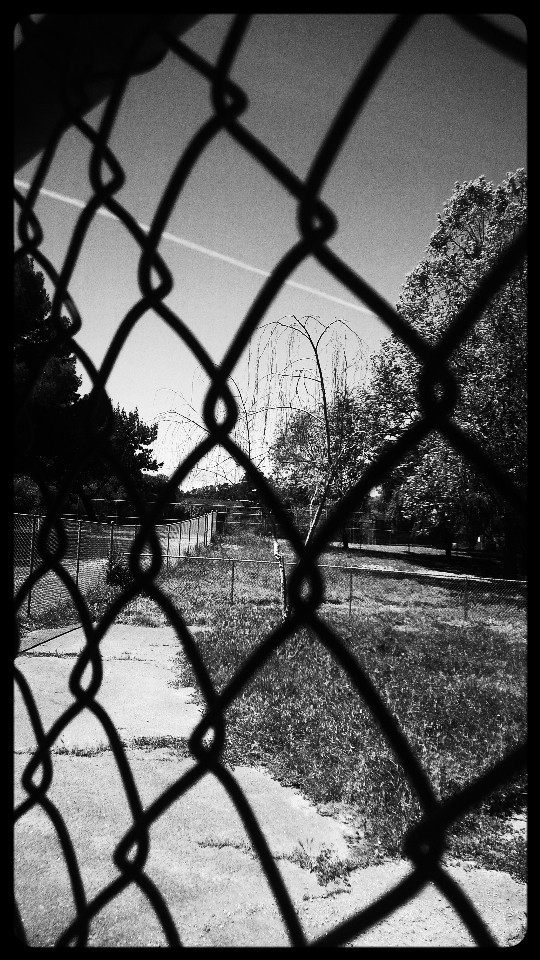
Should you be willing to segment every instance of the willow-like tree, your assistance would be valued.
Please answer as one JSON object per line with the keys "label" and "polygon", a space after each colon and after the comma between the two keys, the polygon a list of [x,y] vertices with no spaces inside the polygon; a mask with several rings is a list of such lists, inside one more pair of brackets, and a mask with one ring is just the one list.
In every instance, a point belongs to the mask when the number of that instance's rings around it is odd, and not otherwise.
{"label": "willow-like tree", "polygon": [[[305,545],[310,542],[324,510],[353,483],[365,461],[365,435],[360,426],[358,391],[365,382],[367,363],[364,345],[356,333],[341,319],[324,323],[319,317],[289,315],[263,325],[248,358],[245,382],[230,378],[230,384],[238,409],[238,419],[231,437],[282,497],[307,509],[308,521],[302,531]],[[194,403],[177,393],[173,407],[162,414],[161,419],[174,432],[180,460],[209,434]],[[198,466],[191,476],[216,482],[244,480],[244,473],[227,450],[217,446]],[[284,552],[274,518],[249,480],[245,491],[262,509],[273,536],[275,557],[280,569],[282,609],[285,616],[288,612]]]}
{"label": "willow-like tree", "polygon": [[[444,207],[422,261],[406,278],[397,306],[400,315],[430,343],[436,342],[476,289],[498,257],[527,222],[527,178],[524,170],[517,170],[497,186],[482,177],[456,186],[452,196]],[[527,465],[527,262],[525,258],[496,293],[465,338],[452,353],[448,364],[459,385],[459,400],[451,416],[512,479],[520,491],[525,489]],[[386,495],[391,511],[423,532],[436,530],[445,537],[447,555],[456,536],[475,538],[484,533],[503,548],[507,573],[518,571],[524,536],[507,506],[485,478],[437,432],[432,432],[386,481]],[[372,389],[379,447],[398,435],[421,415],[417,391],[421,366],[398,338],[384,340],[376,360]]]}

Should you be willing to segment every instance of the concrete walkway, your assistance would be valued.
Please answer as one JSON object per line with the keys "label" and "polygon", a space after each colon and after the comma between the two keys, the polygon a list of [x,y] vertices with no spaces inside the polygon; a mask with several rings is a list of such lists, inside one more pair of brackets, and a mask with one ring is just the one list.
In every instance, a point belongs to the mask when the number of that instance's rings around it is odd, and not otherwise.
{"label": "concrete walkway", "polygon": [[[165,898],[182,943],[187,946],[286,946],[289,942],[285,925],[241,819],[226,790],[214,776],[208,774],[167,809],[150,828],[150,851],[144,872]],[[178,674],[179,645],[173,629],[118,625],[110,629],[102,643],[104,677],[97,699],[112,719],[122,739],[143,807],[147,807],[194,765],[184,745],[201,714],[190,689],[171,685]],[[300,843],[314,856],[325,846],[340,860],[356,858],[358,837],[344,822],[321,814],[296,791],[281,786],[264,771],[240,766],[233,771],[264,833],[308,941],[317,937],[376,899],[411,871],[404,861],[353,870],[348,887],[339,879],[324,887],[299,859]],[[47,795],[61,813],[73,843],[88,901],[120,876],[112,860],[113,851],[133,822],[123,785],[103,727],[87,710],[66,728],[54,753],[53,781]],[[75,916],[69,878],[62,850],[48,815],[36,806],[18,820],[15,830],[16,897],[31,946],[51,946]],[[352,942],[359,945],[472,945],[472,940],[450,904],[430,884],[414,900]],[[79,629],[18,657],[17,664],[32,690],[46,730],[72,701],[67,683],[84,639]],[[524,935],[526,890],[504,873],[453,868],[448,871],[462,885],[501,945],[517,942]],[[91,924],[88,946],[167,946],[167,938],[147,897],[133,883],[102,908]],[[15,694],[15,803],[26,799],[19,778],[36,744],[20,693]]]}

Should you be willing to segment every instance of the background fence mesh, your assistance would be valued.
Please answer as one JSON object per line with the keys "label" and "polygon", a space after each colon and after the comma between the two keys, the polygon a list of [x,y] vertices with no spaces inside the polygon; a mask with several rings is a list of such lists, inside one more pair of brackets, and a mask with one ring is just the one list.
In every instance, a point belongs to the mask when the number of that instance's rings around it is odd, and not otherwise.
{"label": "background fence mesh", "polygon": [[[62,560],[63,570],[73,578],[75,585],[87,602],[91,599],[92,589],[110,581],[111,566],[115,561],[127,562],[140,525],[71,520],[64,517],[61,522],[66,539]],[[62,628],[78,624],[77,608],[72,601],[67,599],[63,583],[52,570],[40,577],[17,609],[19,629],[24,632],[38,625],[55,626],[55,635],[59,635]],[[184,520],[154,525],[167,572],[180,557],[207,547],[215,537],[217,524],[217,512],[212,511]],[[40,547],[39,534],[45,517],[19,515],[14,517],[14,585],[16,593],[23,588],[36,567],[43,563]],[[46,540],[51,549],[58,547],[58,538],[53,529]],[[144,548],[139,555],[143,564],[151,557],[150,548]]]}
{"label": "background fence mesh", "polygon": [[[98,526],[89,540],[76,583],[73,537],[67,537],[59,518],[71,480],[53,497],[27,451],[29,470],[42,489],[47,511],[36,533],[38,550],[31,574],[28,547],[31,520],[22,518],[15,534],[16,576],[21,580],[15,603],[20,611],[54,576],[68,594],[87,640],[69,679],[75,705],[44,732],[30,687],[17,666],[14,675],[33,725],[37,746],[21,777],[26,799],[16,808],[16,821],[38,807],[53,825],[69,872],[75,916],[58,939],[57,946],[87,944],[90,920],[128,886],[135,884],[153,907],[170,947],[182,944],[164,897],[146,871],[153,823],[208,772],[219,780],[236,806],[278,905],[291,945],[306,946],[306,937],[265,838],[242,791],[221,760],[228,706],[275,650],[304,625],[333,653],[379,724],[423,810],[422,820],[407,835],[403,850],[413,866],[410,876],[377,901],[316,940],[315,946],[341,944],[380,921],[431,881],[445,896],[479,945],[494,945],[494,937],[468,898],[440,864],[445,832],[461,815],[524,767],[524,744],[444,802],[439,802],[424,771],[363,669],[322,616],[322,572],[317,564],[321,553],[375,485],[432,430],[437,430],[485,479],[524,522],[524,503],[511,478],[451,420],[455,397],[447,360],[473,326],[487,302],[524,256],[525,241],[522,235],[508,248],[436,345],[427,345],[362,277],[327,244],[338,223],[319,195],[348,131],[416,21],[416,16],[400,15],[393,20],[346,96],[303,181],[242,124],[241,117],[247,105],[247,95],[229,77],[250,17],[235,17],[215,65],[205,61],[178,38],[176,18],[150,15],[125,20],[127,41],[119,50],[115,66],[100,72],[91,66],[55,62],[55,35],[78,19],[48,17],[40,24],[22,21],[26,63],[44,63],[57,84],[57,98],[41,124],[20,121],[17,132],[21,165],[27,159],[30,140],[43,151],[27,196],[17,191],[19,244],[15,257],[31,255],[55,287],[52,314],[60,341],[75,336],[82,322],[69,292],[70,278],[83,249],[88,228],[100,207],[114,213],[139,249],[140,312],[152,308],[194,353],[211,383],[203,409],[208,438],[176,469],[154,508],[140,511],[140,528],[130,540],[130,562],[137,575],[132,595],[143,590],[164,612],[176,631],[206,700],[206,713],[188,741],[196,765],[146,810],[142,805],[120,740],[97,705],[101,677],[100,643],[126,598],[120,595],[94,627],[84,596],[84,586],[108,551],[107,532]],[[321,525],[309,549],[304,549],[296,525],[262,475],[230,437],[238,412],[227,381],[262,317],[291,273],[310,256],[373,311],[406,343],[424,368],[420,386],[424,415],[372,464]],[[184,620],[159,584],[163,537],[155,523],[160,509],[203,456],[220,444],[244,470],[291,545],[296,559],[289,576],[292,617],[261,640],[256,651],[240,666],[225,690],[216,691]],[[165,301],[172,286],[172,276],[158,249],[165,222],[195,164],[216,136],[228,133],[297,203],[299,239],[280,260],[252,304],[221,363],[216,365]],[[167,52],[178,58],[209,83],[214,112],[180,159],[147,234],[117,196],[126,177],[108,141],[130,75],[158,64]],[[132,824],[113,854],[119,877],[93,896],[87,896],[67,824],[49,794],[53,767],[52,748],[75,715],[91,709],[105,730],[132,814]],[[93,191],[74,229],[64,264],[59,272],[41,250],[42,231],[33,206],[64,132],[73,125],[90,144],[89,182]],[[465,29],[519,63],[525,63],[524,45],[476,16],[455,18]],[[115,351],[98,370],[74,339],[69,343],[93,380],[93,403],[103,405],[108,374],[129,334],[125,320],[117,330]],[[106,446],[106,437],[88,425],[88,443],[104,457],[126,487],[134,503],[140,503],[121,465]],[[97,131],[90,127],[82,115],[95,93],[96,75],[107,102]],[[252,597],[254,570],[240,564],[235,587],[239,596]],[[492,604],[487,586],[469,583],[471,612],[481,591],[483,605]],[[347,601],[349,584],[332,572],[329,589]],[[376,603],[380,580],[373,576],[364,593]],[[71,326],[66,332],[60,321],[61,312],[69,315]],[[24,925],[17,912],[17,933],[25,940]],[[440,584],[435,589],[459,593],[459,587]],[[212,728],[212,744],[206,747],[202,737]],[[24,401],[18,422],[24,426]],[[357,603],[356,573],[352,601]],[[17,623],[16,656],[20,641]]]}

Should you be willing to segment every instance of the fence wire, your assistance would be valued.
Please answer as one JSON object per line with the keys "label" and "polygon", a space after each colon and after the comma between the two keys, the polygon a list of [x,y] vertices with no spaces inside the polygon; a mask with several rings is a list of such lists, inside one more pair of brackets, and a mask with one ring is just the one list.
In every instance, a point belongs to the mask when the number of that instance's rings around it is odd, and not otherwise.
{"label": "fence wire", "polygon": [[[29,141],[42,153],[27,196],[14,191],[19,208],[17,258],[30,254],[53,284],[52,319],[58,334],[47,355],[66,340],[91,380],[94,409],[109,407],[106,383],[134,322],[152,309],[196,356],[210,383],[203,410],[208,436],[175,470],[154,507],[145,510],[122,465],[107,444],[107,428],[100,433],[88,418],[88,447],[102,456],[127,490],[140,515],[140,527],[131,544],[129,561],[136,578],[95,626],[72,568],[74,551],[60,520],[63,505],[75,479],[76,469],[54,496],[49,490],[29,449],[20,450],[44,498],[46,513],[37,533],[39,557],[17,594],[17,606],[24,607],[30,591],[52,572],[69,595],[87,639],[69,680],[74,703],[45,733],[30,687],[17,666],[14,673],[38,743],[21,777],[26,799],[16,808],[16,822],[37,807],[54,827],[69,874],[75,918],[67,924],[55,945],[87,945],[91,920],[130,885],[136,885],[151,905],[171,947],[182,943],[164,896],[146,872],[153,823],[209,772],[222,784],[238,811],[280,911],[292,946],[340,946],[382,920],[431,882],[452,905],[478,946],[495,945],[494,937],[469,899],[440,863],[446,832],[457,819],[524,768],[524,744],[448,799],[440,802],[430,781],[393,716],[356,659],[322,617],[323,575],[317,560],[373,487],[434,429],[477,470],[524,522],[525,506],[520,491],[489,455],[451,420],[457,388],[447,363],[453,350],[463,341],[488,302],[525,255],[525,237],[517,237],[434,346],[426,343],[368,283],[328,245],[339,224],[320,195],[350,129],[419,17],[397,15],[373,50],[338,111],[304,181],[240,122],[249,100],[230,75],[251,17],[236,15],[214,66],[176,36],[181,27],[171,15],[124,17],[126,41],[112,52],[107,42],[107,17],[102,22],[103,58],[95,32],[96,19],[85,15],[20,21],[24,39],[17,61],[21,70],[32,71],[41,98],[40,75],[46,75],[51,110],[37,118],[17,113],[21,165],[29,158]],[[302,627],[308,627],[339,662],[382,730],[423,810],[422,820],[409,831],[403,848],[413,867],[411,874],[375,902],[309,944],[288,891],[248,801],[222,759],[227,709],[276,649]],[[310,256],[369,308],[408,346],[423,368],[420,386],[423,416],[375,461],[323,522],[309,548],[304,550],[298,528],[264,477],[230,436],[239,413],[227,381],[266,311],[296,268]],[[161,541],[156,522],[160,510],[198,462],[220,444],[246,473],[257,494],[279,524],[298,559],[288,576],[292,616],[266,637],[220,693],[214,687],[186,623],[160,585]],[[165,301],[173,286],[171,274],[158,248],[169,216],[195,165],[217,136],[226,134],[296,200],[299,238],[276,265],[253,302],[221,363],[217,364]],[[175,629],[206,701],[206,712],[188,741],[195,765],[152,804],[144,808],[118,733],[97,700],[102,677],[100,644],[123,604],[143,590],[162,610]],[[208,82],[214,112],[180,157],[146,234],[117,196],[126,179],[122,164],[108,143],[130,75],[156,66],[166,53],[179,59]],[[68,826],[49,793],[53,772],[52,750],[67,725],[88,709],[102,726],[114,755],[133,822],[113,853],[118,878],[90,897],[87,893]],[[68,288],[90,226],[100,208],[115,215],[140,251],[138,275],[141,297],[120,324],[103,364],[98,370],[75,338],[82,321]],[[41,250],[43,232],[33,206],[68,128],[74,127],[90,144],[89,182],[93,191],[74,228],[63,266],[58,272]],[[526,63],[524,45],[476,15],[454,17],[462,28],[520,64]],[[55,30],[88,34],[94,57],[62,58],[55,47]],[[97,87],[107,99],[97,131],[83,117],[95,100]],[[25,437],[25,397],[18,413],[18,432]],[[16,909],[17,933],[25,941],[24,920]],[[202,739],[211,729],[214,733],[210,747]],[[61,313],[69,315],[69,330],[61,324]]]}
{"label": "fence wire", "polygon": [[[130,551],[140,528],[140,524],[74,520],[62,518],[62,526],[66,540],[62,561],[63,568],[73,578],[75,586],[89,604],[94,590],[107,583],[114,583],[114,564],[126,565],[129,559]],[[61,628],[77,625],[77,609],[53,570],[44,573],[27,593],[23,602],[17,602],[19,627],[22,632],[36,627],[55,627],[55,636],[61,635]],[[217,512],[212,511],[181,521],[172,521],[154,526],[167,572],[179,557],[207,547],[215,537],[217,526]],[[26,582],[43,559],[40,550],[39,534],[45,518],[40,516],[14,515],[14,583],[15,595],[25,591]],[[58,537],[53,529],[47,540],[51,550],[58,546]],[[151,556],[150,548],[143,548],[140,555],[141,563]]]}

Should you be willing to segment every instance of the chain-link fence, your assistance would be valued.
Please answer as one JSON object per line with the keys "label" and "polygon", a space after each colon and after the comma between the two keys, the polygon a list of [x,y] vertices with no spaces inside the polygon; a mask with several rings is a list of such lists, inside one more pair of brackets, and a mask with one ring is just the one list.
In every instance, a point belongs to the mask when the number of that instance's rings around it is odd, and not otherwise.
{"label": "chain-link fence", "polygon": [[[113,562],[119,560],[127,564],[131,549],[141,525],[123,524],[64,519],[61,523],[67,540],[62,562],[64,570],[71,575],[82,596],[87,599],[92,589],[107,582],[107,570]],[[22,629],[39,622],[42,627],[47,625],[47,611],[53,611],[56,626],[71,625],[76,622],[77,612],[58,577],[52,571],[43,575],[29,591],[18,607],[19,624]],[[215,537],[217,525],[217,512],[213,511],[181,521],[174,521],[155,525],[166,571],[176,558],[208,546]],[[14,515],[14,588],[17,593],[43,561],[39,548],[39,533],[45,518],[40,516]],[[58,546],[58,537],[53,529],[48,537],[47,544],[51,550]],[[148,548],[141,551],[141,560],[152,555]]]}
{"label": "chain-link fence", "polygon": [[[328,604],[350,615],[390,609],[413,613],[418,618],[422,617],[426,628],[426,612],[434,621],[508,624],[519,630],[525,640],[527,620],[527,581],[395,569],[378,566],[358,566],[351,562],[346,565],[319,563],[318,567],[323,576],[324,588],[321,607]],[[181,559],[173,553],[166,567],[167,575],[174,581],[174,594],[180,609],[188,599],[195,604],[200,597],[207,597],[210,583],[213,602],[246,603],[277,605],[280,600],[279,568],[274,560],[232,556],[191,555]],[[295,563],[286,560],[286,565],[291,572]]]}
{"label": "chain-link fence", "polygon": [[[69,875],[75,918],[69,919],[56,945],[87,945],[90,921],[132,883],[145,893],[171,947],[182,943],[163,894],[146,871],[153,823],[208,772],[217,778],[235,805],[278,906],[291,944],[306,947],[307,939],[284,882],[249,803],[221,758],[226,734],[226,710],[273,653],[300,629],[306,626],[338,662],[377,721],[422,809],[422,818],[406,836],[403,849],[412,866],[411,874],[378,900],[317,939],[314,946],[340,945],[373,926],[432,882],[447,899],[479,946],[494,945],[494,938],[481,916],[440,862],[446,832],[461,816],[524,768],[525,746],[521,745],[447,799],[438,800],[426,772],[366,672],[321,613],[324,577],[318,562],[323,551],[368,495],[431,431],[437,431],[481,476],[523,523],[525,501],[509,475],[452,420],[457,387],[447,365],[451,354],[469,333],[487,303],[525,256],[525,236],[514,239],[435,345],[426,342],[329,244],[338,222],[320,195],[348,132],[418,19],[413,15],[396,15],[378,42],[337,113],[303,180],[240,122],[248,97],[230,77],[236,56],[243,43],[250,16],[240,14],[233,21],[215,64],[207,61],[178,38],[197,15],[141,15],[116,18],[62,15],[22,21],[23,42],[16,57],[16,152],[18,167],[42,150],[28,195],[15,191],[19,206],[17,259],[30,254],[54,286],[51,318],[58,335],[47,356],[66,340],[92,381],[92,402],[96,410],[107,407],[106,383],[136,318],[152,309],[195,355],[210,383],[203,410],[207,436],[177,468],[151,509],[140,507],[141,523],[130,547],[130,563],[136,572],[137,587],[159,605],[175,629],[201,689],[207,710],[188,741],[195,767],[146,809],[142,806],[126,753],[110,719],[97,704],[101,679],[100,642],[124,602],[122,595],[112,602],[106,616],[94,627],[83,594],[80,567],[77,581],[75,539],[67,537],[61,521],[64,501],[75,480],[76,470],[52,493],[26,439],[25,396],[18,414],[18,429],[27,470],[39,485],[47,512],[34,538],[41,561],[37,564],[20,548],[29,572],[15,599],[22,610],[43,579],[54,574],[70,596],[87,639],[69,681],[75,704],[44,731],[32,691],[18,667],[14,673],[35,733],[36,745],[20,780],[26,797],[15,810],[17,822],[35,808],[53,824]],[[320,526],[308,549],[304,549],[299,531],[269,483],[231,437],[238,411],[228,381],[264,314],[294,270],[309,256],[379,317],[412,352],[423,368],[418,387],[423,415],[380,454]],[[223,690],[217,691],[184,619],[160,585],[162,537],[155,525],[161,509],[199,461],[220,444],[242,469],[289,542],[297,559],[289,575],[290,616],[261,641]],[[265,282],[218,365],[166,301],[174,283],[158,247],[169,216],[196,162],[218,135],[228,135],[297,203],[299,237]],[[130,76],[158,65],[168,53],[209,83],[213,112],[179,160],[148,231],[143,230],[118,195],[126,176],[110,145],[110,135]],[[115,758],[133,822],[112,855],[118,874],[114,881],[88,897],[64,817],[49,793],[54,765],[52,751],[67,723],[88,709],[102,725]],[[117,218],[140,251],[138,276],[141,298],[117,329],[112,347],[99,370],[75,338],[82,322],[69,291],[73,271],[83,251],[87,230],[100,208]],[[92,192],[74,228],[63,266],[58,271],[41,250],[42,232],[34,207],[52,161],[71,126],[87,139],[91,150],[89,176]],[[453,19],[480,40],[523,65],[525,45],[481,17],[457,15]],[[123,465],[90,415],[87,426],[88,448],[102,456],[136,505],[141,503]],[[355,603],[358,593],[354,573],[352,586],[329,583],[345,603]],[[83,118],[91,106],[106,99],[97,130]],[[25,924],[17,911],[17,934],[25,941]],[[75,37],[84,55],[73,57],[72,42]],[[107,531],[101,535],[100,551],[108,551]],[[31,521],[26,521],[25,543],[31,542]],[[61,312],[69,314],[69,329],[61,320]],[[36,384],[46,359],[32,377]],[[210,747],[202,739],[213,730]]]}
{"label": "chain-link fence", "polygon": [[[445,545],[443,537],[427,530],[423,532],[416,529],[389,525],[385,518],[371,516],[365,512],[353,511],[342,528],[334,531],[339,542],[359,548],[372,548],[380,552],[389,552],[393,550],[400,552],[415,553],[450,550],[450,553],[473,553],[479,556],[485,556],[495,551],[486,549],[483,536],[452,541]],[[230,537],[247,532],[254,532],[267,536],[272,533],[272,524],[261,507],[248,500],[205,504],[207,509],[215,509],[219,515],[221,532]],[[289,516],[302,533],[309,528],[313,513],[308,507],[288,506]],[[324,522],[331,513],[331,507],[323,507],[320,522]],[[201,508],[203,504],[194,503],[195,507]]]}

